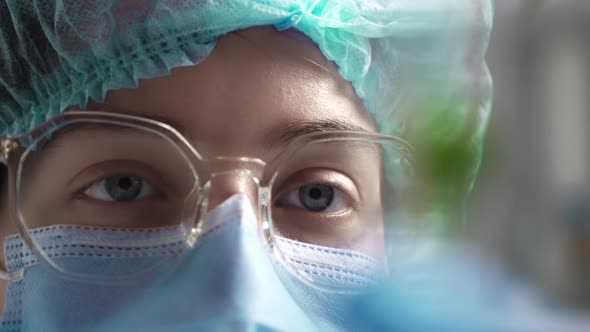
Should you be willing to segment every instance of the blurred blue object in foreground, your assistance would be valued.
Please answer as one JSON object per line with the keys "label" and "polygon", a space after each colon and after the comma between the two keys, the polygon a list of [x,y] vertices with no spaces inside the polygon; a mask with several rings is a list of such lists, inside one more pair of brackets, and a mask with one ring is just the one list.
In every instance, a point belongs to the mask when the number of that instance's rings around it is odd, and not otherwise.
{"label": "blurred blue object in foreground", "polygon": [[427,332],[577,332],[590,331],[590,318],[550,305],[527,283],[519,282],[503,273],[490,262],[478,257],[446,251],[445,255],[438,253],[417,266],[404,268],[404,276],[413,276],[412,279],[395,277],[386,284],[382,285],[356,303],[356,313],[360,321],[358,326],[364,326],[366,331]]}

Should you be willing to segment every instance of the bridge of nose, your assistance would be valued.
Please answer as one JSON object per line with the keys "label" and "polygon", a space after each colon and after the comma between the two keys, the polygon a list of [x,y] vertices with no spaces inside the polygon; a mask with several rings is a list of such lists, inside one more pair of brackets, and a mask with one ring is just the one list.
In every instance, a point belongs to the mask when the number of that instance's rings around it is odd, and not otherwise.
{"label": "bridge of nose", "polygon": [[207,212],[211,210],[229,198],[237,194],[242,194],[246,195],[252,204],[253,211],[258,215],[260,180],[263,175],[264,169],[266,165],[262,160],[254,158],[234,157],[218,157],[207,161],[210,171],[208,202]]}

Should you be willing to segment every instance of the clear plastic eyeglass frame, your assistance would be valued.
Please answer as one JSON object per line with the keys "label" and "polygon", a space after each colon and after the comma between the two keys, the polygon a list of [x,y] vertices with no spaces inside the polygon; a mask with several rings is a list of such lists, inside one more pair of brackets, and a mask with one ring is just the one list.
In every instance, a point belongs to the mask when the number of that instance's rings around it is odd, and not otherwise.
{"label": "clear plastic eyeglass frame", "polygon": [[[209,200],[208,194],[217,178],[224,177],[234,177],[247,178],[254,194],[250,198],[259,220],[258,233],[272,256],[280,262],[284,260],[280,251],[276,250],[273,240],[273,222],[271,213],[272,187],[282,161],[310,142],[355,141],[372,142],[393,145],[408,161],[412,161],[412,147],[400,138],[376,133],[345,131],[328,131],[306,134],[296,138],[270,160],[263,160],[251,157],[218,156],[207,158],[200,154],[178,130],[168,124],[147,118],[123,114],[92,111],[69,111],[53,117],[32,130],[18,135],[0,137],[0,162],[8,167],[8,215],[26,244],[42,263],[46,263],[54,270],[68,278],[92,280],[93,276],[83,275],[74,275],[57,264],[43,251],[32,235],[20,207],[21,184],[23,180],[23,162],[36,147],[38,142],[60,128],[76,123],[123,126],[144,131],[165,139],[187,162],[194,178],[194,183],[186,200],[189,204],[182,209],[182,224],[186,230],[186,246],[193,247],[198,241],[202,231],[203,219],[208,210]],[[1,270],[1,277],[8,279],[8,273]]]}

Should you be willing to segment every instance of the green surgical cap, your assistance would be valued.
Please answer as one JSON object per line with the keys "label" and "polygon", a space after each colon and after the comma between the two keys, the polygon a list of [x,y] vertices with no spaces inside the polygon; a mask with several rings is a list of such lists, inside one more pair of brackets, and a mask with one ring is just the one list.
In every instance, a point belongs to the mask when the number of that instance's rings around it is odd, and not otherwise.
{"label": "green surgical cap", "polygon": [[169,74],[172,68],[197,64],[210,54],[218,37],[229,32],[254,26],[272,25],[280,30],[290,28],[300,30],[317,44],[327,59],[336,62],[342,77],[352,83],[367,110],[373,114],[384,131],[400,132],[413,101],[434,94],[443,99],[461,92],[471,102],[470,110],[484,128],[489,112],[490,79],[484,60],[492,18],[492,0],[144,0],[2,0],[0,4],[0,134],[16,134],[27,130],[73,105],[84,106],[89,98],[102,102],[109,90],[136,87],[139,80]]}

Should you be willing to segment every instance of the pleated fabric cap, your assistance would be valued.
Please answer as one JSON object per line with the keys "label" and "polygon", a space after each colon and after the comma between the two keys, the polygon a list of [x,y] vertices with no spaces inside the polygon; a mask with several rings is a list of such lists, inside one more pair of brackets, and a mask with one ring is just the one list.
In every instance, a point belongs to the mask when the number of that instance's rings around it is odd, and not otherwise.
{"label": "pleated fabric cap", "polygon": [[[101,102],[109,90],[138,86],[138,80],[168,74],[173,67],[197,64],[210,54],[217,38],[229,32],[258,25],[273,25],[278,29],[294,28],[303,32],[318,45],[327,59],[336,62],[342,77],[351,82],[368,110],[380,119],[394,119],[408,95],[418,95],[414,89],[420,86],[470,89],[468,95],[482,99],[479,105],[486,105],[490,80],[484,60],[491,23],[492,9],[490,0],[203,0],[5,0],[0,3],[0,133],[13,134],[28,130],[72,105],[84,105],[89,97]],[[479,113],[483,123],[487,118],[485,106],[472,110]]]}

